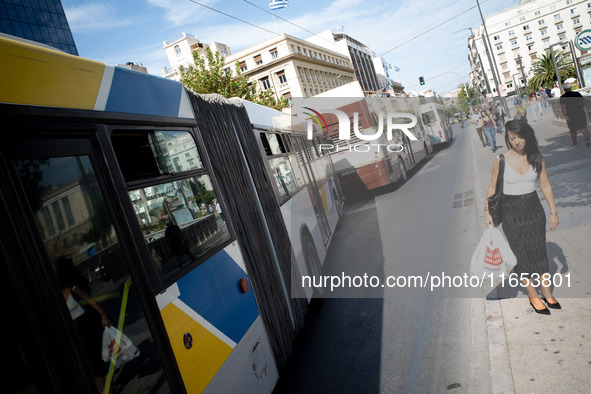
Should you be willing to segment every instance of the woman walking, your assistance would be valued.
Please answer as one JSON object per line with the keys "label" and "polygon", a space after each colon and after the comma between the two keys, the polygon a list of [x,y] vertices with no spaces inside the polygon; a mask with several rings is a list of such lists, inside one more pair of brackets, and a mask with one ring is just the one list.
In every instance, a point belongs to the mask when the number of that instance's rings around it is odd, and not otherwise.
{"label": "woman walking", "polygon": [[517,105],[514,120],[521,120],[527,123],[527,112],[526,108],[521,99],[516,100]]}
{"label": "woman walking", "polygon": [[483,127],[486,136],[493,152],[497,151],[496,150],[496,134],[495,132],[497,128],[493,117],[491,113],[484,110],[481,113],[481,127]]}
{"label": "woman walking", "polygon": [[540,115],[540,110],[535,93],[533,93],[529,96],[528,101],[528,107],[529,113],[531,113],[532,114],[533,122],[537,122],[537,121],[541,120]]}
{"label": "woman walking", "polygon": [[[513,120],[506,123],[505,141],[509,150],[505,154],[504,179],[502,207],[503,229],[512,250],[517,258],[517,263],[513,271],[521,280],[527,291],[530,304],[537,313],[550,314],[549,308],[562,309],[559,303],[552,295],[549,278],[545,228],[546,222],[545,212],[537,195],[535,181],[537,180],[550,209],[549,223],[551,231],[558,227],[559,221],[552,190],[546,171],[543,157],[539,150],[533,129],[526,122]],[[494,194],[499,170],[499,158],[494,158],[491,180],[487,194],[487,198]],[[494,223],[485,205],[485,227]],[[540,299],[536,286],[540,287],[542,299]]]}

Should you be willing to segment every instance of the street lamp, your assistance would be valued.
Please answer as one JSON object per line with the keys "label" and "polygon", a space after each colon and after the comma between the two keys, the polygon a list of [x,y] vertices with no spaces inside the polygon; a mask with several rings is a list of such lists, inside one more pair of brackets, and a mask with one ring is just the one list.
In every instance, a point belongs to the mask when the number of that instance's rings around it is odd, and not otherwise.
{"label": "street lamp", "polygon": [[[496,67],[496,62],[494,58],[494,54],[492,51],[492,47],[489,38],[485,21],[480,7],[479,0],[476,0],[483,26],[484,30],[483,41],[487,55],[491,64],[491,70],[497,93],[499,101],[507,113],[509,112],[506,102],[502,96],[499,87],[499,83],[497,78],[498,70]],[[484,39],[486,36],[486,42]],[[486,43],[488,42],[488,48]],[[494,72],[496,68],[496,73]]]}

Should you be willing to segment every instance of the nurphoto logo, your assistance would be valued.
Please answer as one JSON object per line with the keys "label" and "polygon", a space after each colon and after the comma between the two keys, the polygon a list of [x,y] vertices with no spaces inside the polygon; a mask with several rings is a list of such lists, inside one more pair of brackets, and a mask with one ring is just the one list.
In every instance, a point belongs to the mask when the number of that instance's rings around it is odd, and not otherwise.
{"label": "nurphoto logo", "polygon": [[[304,107],[308,112],[303,112],[310,117],[307,121],[307,137],[309,140],[313,139],[313,122],[317,123],[321,130],[328,134],[328,125],[325,118],[321,115],[327,113],[335,115],[338,121],[339,140],[347,143],[352,139],[351,128],[355,136],[362,141],[376,141],[383,137],[388,141],[393,140],[393,130],[400,130],[407,136],[409,140],[417,141],[417,138],[409,129],[417,125],[417,119],[413,114],[394,112],[388,112],[385,117],[383,112],[379,112],[377,116],[378,123],[376,132],[373,134],[363,134],[359,129],[359,113],[354,111],[352,117],[343,111],[339,110],[322,110],[322,112],[317,111],[309,107]],[[378,144],[370,144],[384,147],[388,152],[403,152],[404,146],[399,143],[380,143]],[[372,149],[367,143],[363,144],[347,145],[346,150],[358,152],[368,152]],[[331,144],[320,144],[320,149],[331,151],[335,150],[337,152],[343,149],[339,144],[335,145]],[[399,122],[403,120],[410,120],[410,122]]]}

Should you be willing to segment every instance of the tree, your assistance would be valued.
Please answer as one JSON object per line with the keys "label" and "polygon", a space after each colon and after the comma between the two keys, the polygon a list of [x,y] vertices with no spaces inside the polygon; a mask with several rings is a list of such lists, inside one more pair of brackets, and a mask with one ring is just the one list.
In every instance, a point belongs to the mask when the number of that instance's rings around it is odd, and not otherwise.
{"label": "tree", "polygon": [[238,97],[266,106],[279,110],[288,107],[289,103],[287,99],[283,98],[278,99],[272,90],[263,90],[257,89],[256,84],[249,83],[247,76],[241,74],[238,61],[235,65],[236,78],[233,75],[229,68],[224,69],[224,59],[217,50],[215,54],[209,47],[205,47],[205,57],[199,56],[196,51],[192,51],[195,64],[190,66],[186,69],[181,66],[180,71],[181,77],[180,81],[188,88],[198,93],[207,94],[219,94],[227,98]]}
{"label": "tree", "polygon": [[[532,65],[532,71],[534,75],[529,81],[529,87],[531,91],[535,91],[544,86],[550,87],[557,82],[556,73],[551,53],[540,56],[538,56]],[[576,77],[576,72],[573,65],[568,63],[571,61],[568,55],[561,51],[555,51],[554,53],[561,81],[563,81],[571,77]]]}
{"label": "tree", "polygon": [[459,87],[461,89],[458,95],[459,101],[459,105],[462,111],[463,112],[468,113],[470,110],[470,105],[474,103],[477,98],[477,94],[475,90],[471,88],[468,84],[460,84]]}

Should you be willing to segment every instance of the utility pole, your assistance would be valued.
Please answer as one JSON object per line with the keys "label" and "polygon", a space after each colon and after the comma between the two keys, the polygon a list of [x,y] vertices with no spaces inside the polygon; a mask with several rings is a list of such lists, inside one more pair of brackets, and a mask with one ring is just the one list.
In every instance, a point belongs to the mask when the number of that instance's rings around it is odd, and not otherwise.
{"label": "utility pole", "polygon": [[[510,114],[505,100],[502,96],[499,87],[499,82],[497,78],[498,70],[496,67],[496,61],[494,61],[494,55],[492,52],[492,47],[490,43],[486,26],[479,2],[479,0],[476,0],[479,11],[481,18],[484,30],[484,34],[486,38],[486,42],[488,42],[488,49],[485,42],[485,47],[489,61],[491,66],[491,70],[497,93],[500,102],[504,109],[506,114]],[[489,47],[491,52],[489,54]]]}
{"label": "utility pole", "polygon": [[527,80],[524,71],[522,61],[522,59],[519,53],[518,55],[518,62],[520,69],[522,77],[522,81],[525,86],[526,88],[527,86]]}

